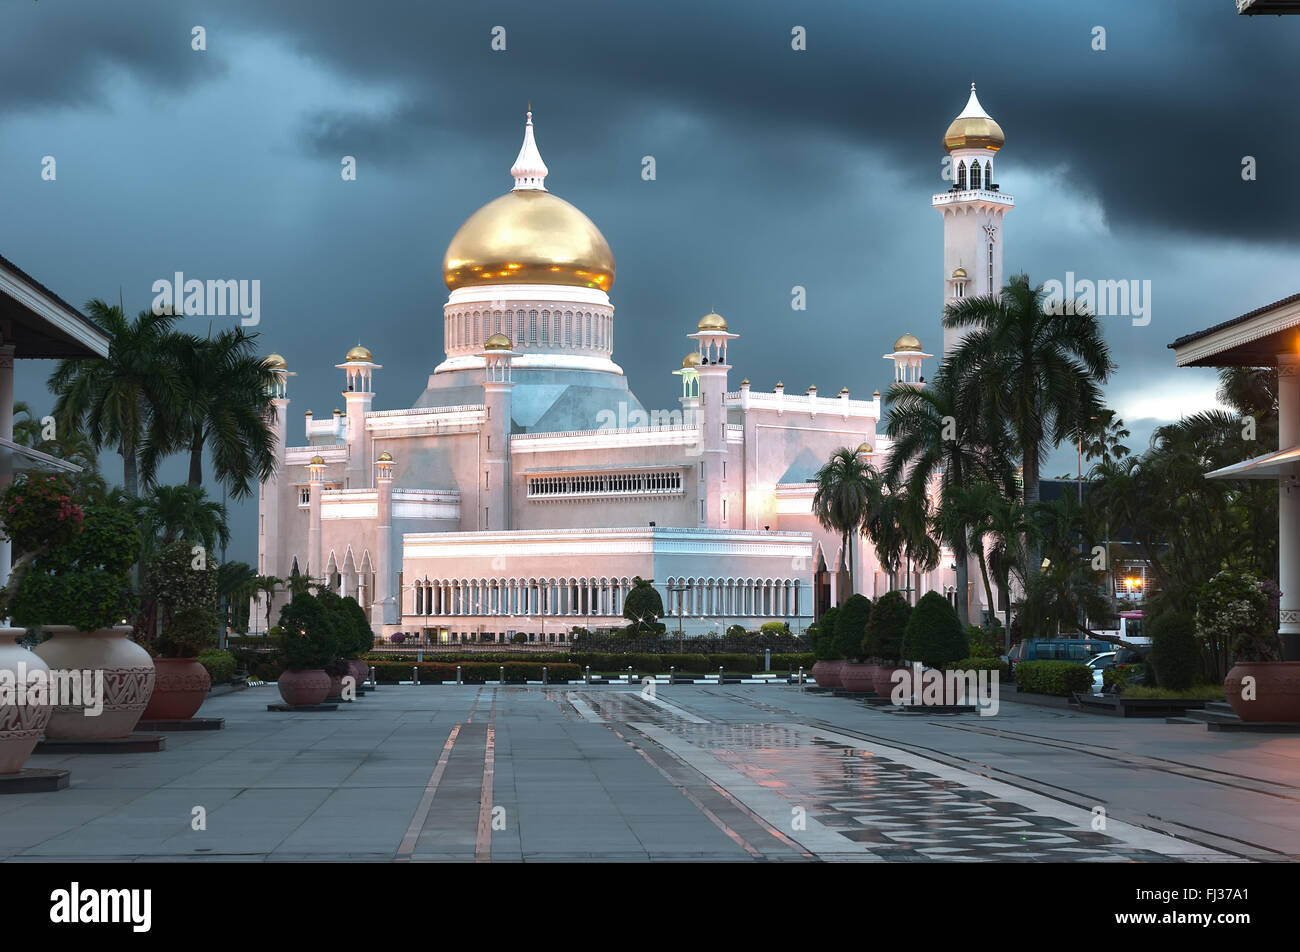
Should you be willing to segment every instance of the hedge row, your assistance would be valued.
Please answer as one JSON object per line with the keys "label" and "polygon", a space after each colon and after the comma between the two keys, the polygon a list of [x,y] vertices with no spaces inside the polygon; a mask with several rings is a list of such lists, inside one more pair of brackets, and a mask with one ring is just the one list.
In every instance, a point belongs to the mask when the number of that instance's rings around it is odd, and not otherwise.
{"label": "hedge row", "polygon": [[1065,661],[1024,661],[1015,667],[1015,679],[1018,689],[1024,692],[1067,697],[1075,693],[1090,693],[1093,683],[1093,670],[1085,664]]}
{"label": "hedge row", "polygon": [[[720,666],[730,673],[754,673],[762,670],[763,655],[735,654],[654,654],[642,653],[620,654],[588,652],[529,654],[527,662],[521,662],[518,653],[439,654],[429,662],[456,665],[491,663],[496,664],[572,664],[582,668],[590,666],[593,672],[625,672],[630,665],[636,674],[668,674],[670,667],[681,673],[715,673]],[[810,668],[815,660],[812,654],[772,654],[772,671],[794,670],[799,667]],[[408,665],[415,663],[416,654],[385,654],[368,654],[364,660],[369,664],[401,663]]]}
{"label": "hedge row", "polygon": [[[389,684],[412,680],[413,669],[418,668],[420,682],[456,681],[458,665],[439,662],[416,662],[408,663],[383,661],[374,663],[376,682]],[[506,681],[541,681],[543,664],[519,662],[499,664],[477,662],[460,664],[462,683],[478,684],[497,680],[503,666]],[[552,681],[579,680],[583,675],[575,664],[546,664],[548,679]]]}
{"label": "hedge row", "polygon": [[977,670],[999,671],[999,682],[1009,681],[1009,665],[997,658],[971,656],[945,666],[945,670]]}

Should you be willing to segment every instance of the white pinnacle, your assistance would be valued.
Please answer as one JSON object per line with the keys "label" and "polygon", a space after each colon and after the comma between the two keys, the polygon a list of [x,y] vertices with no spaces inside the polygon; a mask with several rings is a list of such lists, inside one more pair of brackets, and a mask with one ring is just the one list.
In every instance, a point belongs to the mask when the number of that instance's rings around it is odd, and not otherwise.
{"label": "white pinnacle", "polygon": [[520,151],[510,171],[515,181],[514,190],[537,190],[546,191],[545,180],[548,170],[541,157],[535,141],[531,110],[528,110],[524,138]]}
{"label": "white pinnacle", "polygon": [[977,97],[975,89],[975,83],[972,82],[970,96],[967,104],[963,111],[959,114],[957,118],[968,118],[972,117],[983,118],[991,118],[983,108]]}

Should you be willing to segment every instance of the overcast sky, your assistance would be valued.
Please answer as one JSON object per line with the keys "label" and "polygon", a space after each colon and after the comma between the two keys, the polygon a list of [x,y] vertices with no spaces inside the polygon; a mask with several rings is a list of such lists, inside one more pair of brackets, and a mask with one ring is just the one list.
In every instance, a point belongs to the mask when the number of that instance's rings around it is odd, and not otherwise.
{"label": "overcast sky", "polygon": [[[1004,226],[1006,274],[1151,281],[1151,323],[1108,317],[1106,331],[1120,367],[1107,392],[1143,447],[1153,424],[1214,404],[1213,372],[1174,369],[1170,340],[1299,291],[1296,90],[1300,88],[1300,18],[1236,17],[1232,0],[850,4],[837,0],[617,3],[106,0],[9,0],[0,17],[0,252],[73,303],[123,297],[129,314],[151,306],[153,282],[180,270],[190,277],[260,279],[262,350],[284,353],[291,368],[290,442],[301,443],[303,410],[323,415],[342,405],[339,360],[358,339],[377,355],[376,409],[410,407],[442,353],[442,255],[457,226],[478,207],[506,190],[530,100],[550,189],[590,215],[617,256],[615,358],[647,407],[676,407],[677,367],[699,315],[716,308],[742,337],[730,350],[736,380],[866,397],[889,382],[884,354],[904,330],[917,334],[932,353],[941,349],[942,224],[929,199],[941,190],[942,134],[977,82],[981,102],[1007,133],[996,179],[1017,201]],[[20,363],[17,397],[48,411],[47,362]],[[255,562],[254,505],[236,508],[231,556]],[[1047,474],[1073,469],[1073,452],[1058,453]],[[357,180],[341,179],[341,156],[356,156]],[[807,288],[807,311],[790,309],[793,286]],[[1258,180],[1242,180],[1243,156],[1256,158]],[[807,50],[791,49],[793,27],[806,28]],[[56,180],[41,179],[43,157],[56,158]],[[641,179],[645,155],[655,156],[657,179]],[[207,50],[192,50],[193,27],[205,28]],[[491,49],[496,26],[505,27],[506,50]],[[105,471],[120,481],[120,460],[105,456]],[[1096,26],[1105,28],[1105,51],[1092,50]],[[183,459],[164,475],[183,481]]]}

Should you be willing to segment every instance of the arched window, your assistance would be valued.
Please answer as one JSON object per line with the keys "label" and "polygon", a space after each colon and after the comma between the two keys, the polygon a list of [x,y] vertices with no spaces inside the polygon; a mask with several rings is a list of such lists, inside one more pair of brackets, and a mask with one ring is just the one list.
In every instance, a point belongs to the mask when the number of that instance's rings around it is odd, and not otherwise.
{"label": "arched window", "polygon": [[981,167],[977,160],[971,163],[971,189],[981,189]]}
{"label": "arched window", "polygon": [[985,182],[986,186],[991,188],[993,184],[992,179],[991,161],[986,161],[985,166]]}
{"label": "arched window", "polygon": [[966,189],[966,165],[964,161],[959,163],[957,175],[957,187],[961,189]]}

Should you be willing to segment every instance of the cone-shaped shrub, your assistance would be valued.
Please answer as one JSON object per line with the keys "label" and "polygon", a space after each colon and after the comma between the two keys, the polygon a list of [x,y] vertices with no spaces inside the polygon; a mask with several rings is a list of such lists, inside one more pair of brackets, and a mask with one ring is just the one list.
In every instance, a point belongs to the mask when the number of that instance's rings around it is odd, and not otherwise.
{"label": "cone-shaped shrub", "polygon": [[817,621],[817,633],[812,639],[813,652],[818,660],[836,660],[842,657],[837,651],[835,635],[839,608],[831,607],[825,611]]}
{"label": "cone-shaped shrub", "polygon": [[1202,666],[1200,648],[1196,638],[1194,617],[1187,613],[1174,611],[1160,614],[1150,624],[1150,635],[1152,642],[1150,656],[1159,687],[1174,690],[1183,690],[1193,686],[1201,673]]}
{"label": "cone-shaped shrub", "polygon": [[966,635],[955,610],[940,593],[932,591],[923,596],[908,621],[904,635],[902,653],[904,659],[935,668],[942,668],[968,656],[969,648]]}
{"label": "cone-shaped shrub", "polygon": [[863,656],[887,664],[896,664],[902,657],[902,645],[904,634],[912,609],[902,594],[896,591],[890,591],[879,598],[873,607],[871,617],[862,646]]}
{"label": "cone-shaped shrub", "polygon": [[835,624],[834,643],[838,658],[853,659],[861,657],[863,642],[872,611],[872,603],[863,594],[853,594],[840,608]]}

